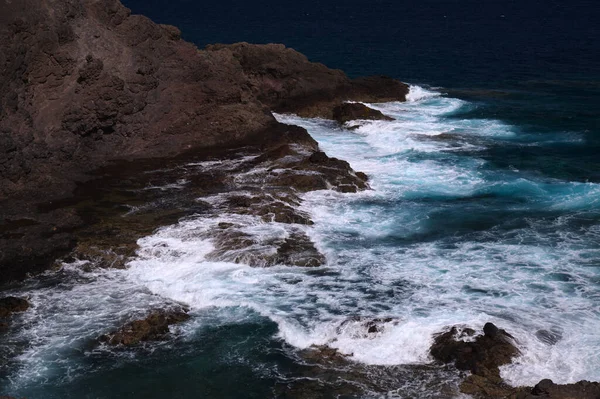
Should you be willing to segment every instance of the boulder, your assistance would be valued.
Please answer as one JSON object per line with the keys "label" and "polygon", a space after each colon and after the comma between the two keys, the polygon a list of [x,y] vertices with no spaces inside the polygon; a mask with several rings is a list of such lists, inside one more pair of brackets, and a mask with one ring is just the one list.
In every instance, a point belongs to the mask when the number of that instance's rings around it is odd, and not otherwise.
{"label": "boulder", "polygon": [[333,109],[333,119],[342,125],[350,121],[359,120],[385,120],[389,121],[394,119],[385,115],[379,111],[360,103],[344,103],[337,106]]}

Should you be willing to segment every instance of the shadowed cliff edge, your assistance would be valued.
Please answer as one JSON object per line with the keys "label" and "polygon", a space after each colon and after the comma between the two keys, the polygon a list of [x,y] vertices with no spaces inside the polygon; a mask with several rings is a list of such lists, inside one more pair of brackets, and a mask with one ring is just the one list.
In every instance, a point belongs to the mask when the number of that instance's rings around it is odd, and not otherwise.
{"label": "shadowed cliff edge", "polygon": [[383,76],[351,80],[344,73],[307,60],[305,56],[282,45],[252,45],[245,43],[209,46],[204,51],[182,40],[176,27],[156,24],[143,16],[133,14],[117,0],[0,0],[0,194],[0,283],[46,268],[56,257],[69,251],[77,243],[72,233],[84,223],[73,208],[47,204],[52,201],[70,196],[77,184],[90,179],[89,172],[118,161],[151,158],[167,158],[199,149],[236,147],[250,143],[267,148],[276,135],[266,133],[280,128],[270,111],[291,112],[306,116],[332,117],[334,107],[344,101],[403,101],[408,90],[405,84]]}

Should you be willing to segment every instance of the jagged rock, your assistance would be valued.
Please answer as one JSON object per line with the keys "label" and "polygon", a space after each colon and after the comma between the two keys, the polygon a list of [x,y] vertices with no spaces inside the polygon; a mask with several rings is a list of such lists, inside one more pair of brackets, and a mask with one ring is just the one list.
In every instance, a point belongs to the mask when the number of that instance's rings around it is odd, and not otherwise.
{"label": "jagged rock", "polygon": [[487,323],[485,330],[486,334],[477,336],[473,340],[466,341],[462,340],[467,336],[473,336],[473,330],[454,326],[448,331],[437,336],[430,350],[431,355],[437,360],[446,363],[454,362],[457,368],[461,370],[468,370],[476,374],[486,370],[496,371],[499,366],[510,363],[514,357],[518,355],[519,351],[515,345],[513,337],[505,331],[498,328],[491,323]]}
{"label": "jagged rock", "polygon": [[216,248],[206,257],[212,260],[242,263],[254,267],[267,267],[277,265],[308,267],[322,266],[326,261],[325,256],[318,251],[311,240],[303,231],[293,230],[289,236],[283,239],[278,238],[268,242],[262,241],[260,237],[254,237],[240,230],[240,226],[219,224],[218,229],[212,232],[210,236]]}
{"label": "jagged rock", "polygon": [[337,106],[333,109],[333,119],[337,121],[338,123],[343,124],[350,121],[357,120],[393,120],[393,118],[385,115],[379,111],[360,103],[344,103]]}
{"label": "jagged rock", "polygon": [[169,326],[175,324],[183,322],[191,318],[184,309],[174,309],[170,310],[157,310],[152,312],[145,319],[137,320],[128,323],[118,330],[99,337],[100,342],[105,342],[111,345],[119,345],[132,346],[144,341],[153,341],[165,339],[169,332]]}
{"label": "jagged rock", "polygon": [[472,375],[468,376],[461,385],[461,392],[477,396],[482,396],[488,398],[502,398],[515,390],[504,383],[500,377],[499,366],[508,364],[520,353],[515,345],[513,337],[504,330],[497,327],[491,323],[487,323],[484,327],[484,335],[475,336],[475,331],[469,328],[454,326],[449,331],[437,335],[430,350],[432,357],[441,363],[453,363],[460,370],[470,371]]}
{"label": "jagged rock", "polygon": [[7,296],[9,297],[0,298],[0,318],[4,318],[8,317],[14,313],[23,312],[29,309],[30,305],[28,301],[24,299],[11,296]]}

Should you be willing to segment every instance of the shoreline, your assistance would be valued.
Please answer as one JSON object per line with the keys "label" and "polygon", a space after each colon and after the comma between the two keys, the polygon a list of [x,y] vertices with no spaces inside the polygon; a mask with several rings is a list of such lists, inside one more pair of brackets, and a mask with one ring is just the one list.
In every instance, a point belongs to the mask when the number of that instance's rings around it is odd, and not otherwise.
{"label": "shoreline", "polygon": [[[222,221],[199,231],[200,237],[210,237],[213,247],[202,256],[212,261],[262,267],[287,265],[313,269],[326,264],[326,257],[305,229],[313,224],[310,214],[301,210],[302,193],[326,189],[349,193],[370,189],[368,176],[345,161],[328,156],[305,128],[277,122],[272,113],[294,113],[302,117],[320,117],[343,124],[360,119],[391,121],[386,113],[359,103],[405,101],[409,93],[407,84],[385,77],[349,79],[343,72],[310,62],[303,55],[281,45],[217,44],[202,50],[180,40],[178,28],[155,24],[143,16],[134,16],[116,0],[105,9],[88,0],[46,0],[40,10],[25,10],[14,4],[5,17],[12,23],[0,26],[0,38],[19,37],[32,45],[20,61],[0,77],[0,87],[9,87],[9,93],[0,98],[8,106],[1,109],[0,127],[2,158],[0,204],[3,208],[0,242],[4,249],[0,262],[0,285],[16,292],[28,273],[42,273],[64,263],[87,262],[82,272],[129,268],[132,261],[141,261],[139,241],[197,214],[216,219],[222,215],[234,215],[233,221]],[[543,380],[538,385],[509,393],[483,381],[469,392],[484,398],[530,399],[538,396],[560,398],[574,393],[595,395],[597,383],[556,384]],[[369,372],[381,369],[348,363],[334,348],[325,346],[306,356],[318,365],[303,376],[318,372],[323,365],[350,367],[349,378],[365,372],[363,384],[344,386],[340,391],[356,395],[372,383]],[[257,221],[282,224],[285,234],[264,243],[246,231]],[[394,320],[352,320],[367,337]],[[140,320],[127,316],[124,324],[104,332],[119,335]],[[5,44],[6,54],[19,54],[24,49],[13,43]],[[160,332],[148,336],[171,339],[161,318]],[[10,334],[12,315],[10,310],[0,323]],[[495,385],[504,385],[499,376],[484,374]],[[58,61],[51,67],[43,63],[48,53]],[[52,34],[43,40],[47,27]],[[331,379],[340,377],[332,370]]]}

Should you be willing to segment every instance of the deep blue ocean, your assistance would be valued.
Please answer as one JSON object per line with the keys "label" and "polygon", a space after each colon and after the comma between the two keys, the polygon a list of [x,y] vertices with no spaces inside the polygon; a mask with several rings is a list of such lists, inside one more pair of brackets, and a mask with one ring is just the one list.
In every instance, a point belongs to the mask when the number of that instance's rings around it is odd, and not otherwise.
{"label": "deep blue ocean", "polygon": [[[316,223],[305,230],[327,257],[327,266],[315,270],[289,267],[258,268],[206,259],[212,247],[205,234],[220,221],[240,224],[246,233],[269,240],[289,234],[289,225],[259,222],[250,216],[224,214],[216,218],[189,218],[139,240],[140,251],[127,270],[83,270],[78,263],[68,265],[57,275],[45,275],[11,288],[15,294],[29,296],[34,308],[15,321],[16,328],[0,344],[0,354],[15,353],[11,361],[0,365],[0,392],[30,399],[79,398],[301,398],[362,397],[339,389],[344,381],[365,387],[363,397],[426,398],[464,397],[456,393],[457,373],[433,367],[427,353],[433,334],[452,324],[466,324],[479,328],[490,320],[514,334],[522,353],[514,363],[501,369],[502,377],[514,386],[535,384],[544,377],[561,383],[600,379],[600,22],[600,9],[595,1],[347,1],[263,1],[124,0],[131,11],[180,28],[184,38],[201,48],[209,43],[283,43],[318,61],[354,76],[386,74],[412,85],[407,103],[372,104],[395,120],[362,123],[353,131],[323,120],[276,114],[279,121],[304,126],[327,154],[343,159],[370,176],[372,190],[353,195],[322,191],[305,194],[303,206]],[[192,319],[176,329],[176,339],[131,350],[111,350],[89,344],[95,337],[168,300],[188,304]],[[350,357],[360,371],[334,371],[311,364],[297,352],[315,345],[333,348]],[[360,320],[391,318],[374,337],[361,335]],[[364,376],[380,388],[371,394]],[[211,163],[193,165],[210,171]]]}

